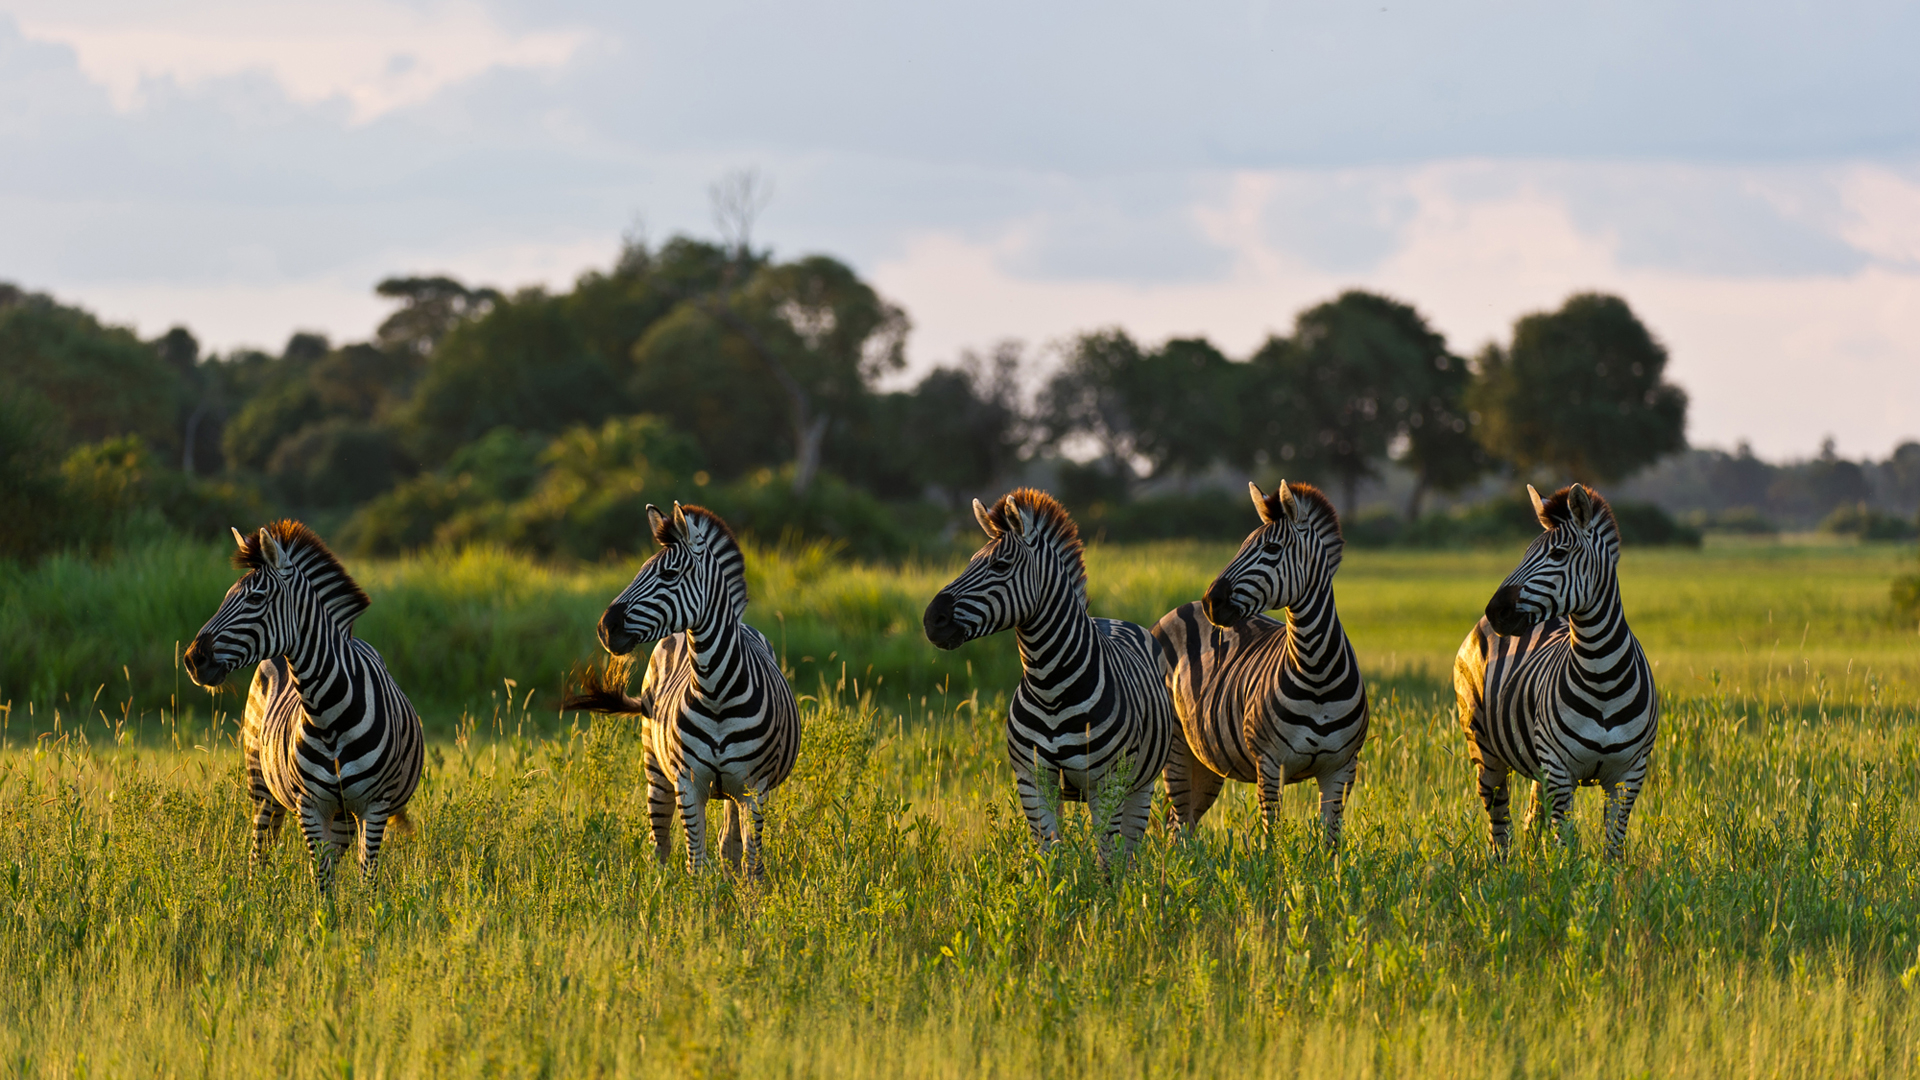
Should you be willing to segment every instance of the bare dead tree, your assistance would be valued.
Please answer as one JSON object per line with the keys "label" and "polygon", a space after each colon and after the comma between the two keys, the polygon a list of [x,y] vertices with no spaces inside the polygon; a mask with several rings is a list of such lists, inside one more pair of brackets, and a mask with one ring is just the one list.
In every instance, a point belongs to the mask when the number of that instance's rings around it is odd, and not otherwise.
{"label": "bare dead tree", "polygon": [[750,254],[752,229],[758,217],[770,202],[773,195],[772,182],[756,168],[750,167],[728,173],[709,187],[710,206],[716,228],[724,241],[739,260]]}

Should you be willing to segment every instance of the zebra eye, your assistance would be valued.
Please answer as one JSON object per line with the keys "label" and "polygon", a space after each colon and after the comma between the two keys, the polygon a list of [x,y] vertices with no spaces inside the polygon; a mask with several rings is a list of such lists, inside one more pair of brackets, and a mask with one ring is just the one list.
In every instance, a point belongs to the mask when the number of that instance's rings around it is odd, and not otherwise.
{"label": "zebra eye", "polygon": [[1004,572],[1010,569],[1013,564],[1012,558],[996,557],[990,561],[989,567],[996,572]]}
{"label": "zebra eye", "polygon": [[676,567],[667,566],[662,568],[659,573],[659,580],[664,583],[676,580],[681,575],[681,570]]}

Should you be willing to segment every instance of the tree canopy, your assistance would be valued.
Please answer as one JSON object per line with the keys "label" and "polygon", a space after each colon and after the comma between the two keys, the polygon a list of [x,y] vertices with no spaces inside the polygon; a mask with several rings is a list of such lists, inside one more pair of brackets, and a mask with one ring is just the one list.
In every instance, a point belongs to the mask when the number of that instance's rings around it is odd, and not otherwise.
{"label": "tree canopy", "polygon": [[1479,355],[1479,381],[1468,400],[1483,416],[1482,441],[1490,450],[1524,470],[1546,470],[1584,483],[1609,482],[1626,476],[1685,445],[1686,394],[1663,380],[1668,352],[1619,297],[1584,292],[1569,298],[1557,312],[1529,314],[1516,322],[1511,347],[1491,346]]}

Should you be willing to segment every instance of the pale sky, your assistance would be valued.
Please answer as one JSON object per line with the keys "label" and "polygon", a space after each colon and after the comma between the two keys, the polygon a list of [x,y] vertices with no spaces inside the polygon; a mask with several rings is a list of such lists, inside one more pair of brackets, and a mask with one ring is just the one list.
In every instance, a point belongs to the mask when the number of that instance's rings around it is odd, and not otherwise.
{"label": "pale sky", "polygon": [[183,322],[211,347],[279,346],[296,328],[361,339],[386,312],[371,287],[389,273],[451,272],[478,284],[564,288],[582,271],[609,265],[623,232],[711,234],[706,187],[731,169],[758,167],[775,185],[755,238],[785,257],[819,250],[848,260],[913,317],[912,362],[923,367],[1009,336],[1042,344],[1082,329],[1118,324],[1147,339],[1199,333],[1241,356],[1303,308],[1349,286],[1382,290],[1417,305],[1463,353],[1506,334],[1514,318],[1589,288],[1622,294],[1671,349],[1670,375],[1692,394],[1690,440],[1725,447],[1745,437],[1766,457],[1808,456],[1829,433],[1845,454],[1881,456],[1920,427],[1920,4],[1718,3],[1094,3],[521,3],[0,0],[0,276],[152,335]]}

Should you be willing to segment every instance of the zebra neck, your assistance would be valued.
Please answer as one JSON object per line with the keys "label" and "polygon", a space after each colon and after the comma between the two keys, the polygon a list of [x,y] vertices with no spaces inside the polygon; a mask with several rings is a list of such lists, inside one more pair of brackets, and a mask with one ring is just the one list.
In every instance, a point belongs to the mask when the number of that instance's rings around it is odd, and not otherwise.
{"label": "zebra neck", "polygon": [[720,677],[732,668],[739,653],[742,633],[741,612],[734,607],[732,589],[714,590],[696,622],[686,632],[694,670],[696,687],[705,690],[715,687]]}
{"label": "zebra neck", "polygon": [[1345,639],[1330,586],[1323,582],[1310,589],[1304,599],[1286,609],[1286,654],[1294,669],[1306,675],[1330,669],[1342,654],[1341,646]]}
{"label": "zebra neck", "polygon": [[1040,700],[1051,702],[1080,681],[1074,677],[1081,671],[1089,654],[1095,647],[1095,626],[1088,613],[1084,596],[1067,581],[1055,581],[1036,607],[1035,613],[1016,627],[1024,674],[1023,683]]}
{"label": "zebra neck", "polygon": [[1617,577],[1609,576],[1599,596],[1586,608],[1568,615],[1569,636],[1576,671],[1594,676],[1614,677],[1621,657],[1631,646],[1634,640],[1625,618],[1620,596]]}
{"label": "zebra neck", "polygon": [[329,727],[347,708],[354,696],[354,677],[349,632],[329,621],[302,634],[295,648],[286,655],[291,675],[309,722],[323,728]]}

